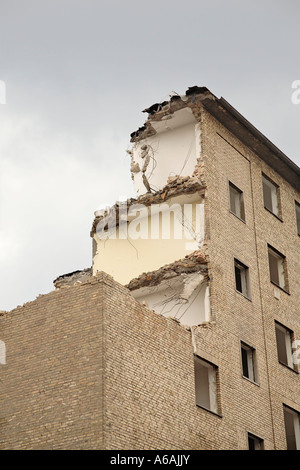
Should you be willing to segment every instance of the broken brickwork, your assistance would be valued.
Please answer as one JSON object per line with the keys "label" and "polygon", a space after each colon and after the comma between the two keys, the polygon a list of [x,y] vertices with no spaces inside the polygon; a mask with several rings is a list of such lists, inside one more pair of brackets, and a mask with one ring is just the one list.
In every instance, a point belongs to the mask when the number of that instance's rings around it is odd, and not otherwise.
{"label": "broken brickwork", "polygon": [[148,310],[133,299],[130,292],[103,273],[80,284],[62,287],[6,314],[1,317],[1,330],[7,346],[7,365],[1,369],[2,389],[1,394],[0,449],[164,449],[234,449],[240,447],[236,431],[240,416],[230,414],[223,408],[224,416],[215,416],[195,405],[193,352],[193,332],[172,319],[163,317]]}
{"label": "broken brickwork", "polygon": [[62,287],[6,314],[1,317],[1,331],[7,346],[7,366],[2,366],[1,375],[2,385],[1,394],[0,449],[209,449],[218,447],[234,448],[237,444],[233,435],[228,442],[225,436],[226,421],[221,424],[213,435],[208,433],[215,420],[212,415],[203,421],[203,414],[194,404],[194,388],[193,349],[190,331],[175,321],[153,313],[133,299],[130,292],[103,273],[80,284]]}
{"label": "broken brickwork", "polygon": [[[148,118],[145,124],[130,136],[137,156],[144,162],[142,166],[132,159],[132,176],[140,175],[140,196],[126,202],[127,206],[159,204],[177,197],[201,199],[205,231],[201,246],[193,252],[161,262],[170,245],[158,246],[148,257],[146,265],[156,256],[157,269],[142,269],[123,286],[104,272],[92,275],[90,269],[61,276],[54,281],[57,290],[10,312],[0,312],[1,338],[6,346],[6,362],[1,364],[0,446],[4,449],[166,449],[191,450],[248,449],[248,435],[256,436],[266,450],[287,448],[284,407],[294,410],[295,416],[300,415],[299,386],[299,369],[279,361],[275,324],[284,325],[296,342],[300,340],[299,309],[300,283],[300,240],[297,230],[295,203],[300,203],[300,169],[222,98],[218,99],[205,87],[190,87],[184,96],[173,95],[170,100],[147,107]],[[192,154],[193,169],[187,174],[173,171],[166,165],[166,180],[161,184],[158,172],[156,189],[149,170],[152,148],[145,141],[165,132],[175,116],[173,135],[182,123],[195,131],[195,150],[190,149],[181,157],[187,161]],[[271,281],[268,257],[269,245],[283,255],[287,281],[284,289]],[[262,174],[275,183],[280,201],[280,215],[264,208]],[[197,403],[199,387],[195,387],[196,370],[204,377],[206,370],[209,396],[213,389],[214,407]],[[116,215],[115,224],[120,224],[120,202],[111,208],[96,214],[90,236],[95,237],[98,223]],[[243,218],[231,209],[230,184],[239,189],[243,204]],[[255,364],[255,374],[250,377],[245,374],[242,345],[246,345]],[[125,266],[130,269],[136,254],[126,245],[128,256]],[[124,264],[121,249],[116,258],[116,269],[121,270]],[[160,156],[172,163],[173,153],[169,156],[166,147]],[[239,284],[237,282],[237,264],[243,268]],[[194,310],[195,315],[185,324],[188,312]],[[142,254],[150,254],[148,239]],[[173,315],[183,305],[185,315]],[[176,153],[180,135],[172,149]],[[156,310],[159,301],[163,309]]]}
{"label": "broken brickwork", "polygon": [[113,206],[103,211],[96,211],[95,216],[90,234],[92,238],[97,231],[97,224],[104,219],[108,222],[112,217],[116,222],[117,227],[119,224],[119,213],[120,205],[124,205],[128,209],[135,205],[141,205],[148,207],[153,204],[160,204],[165,202],[176,196],[184,194],[193,194],[198,192],[200,197],[204,195],[205,187],[199,180],[197,176],[189,176],[185,177],[176,176],[168,178],[169,180],[165,187],[154,193],[147,192],[136,199],[132,198],[124,202],[118,202]]}
{"label": "broken brickwork", "polygon": [[207,275],[207,261],[204,255],[200,252],[194,252],[190,255],[187,255],[184,259],[176,261],[173,263],[162,267],[155,271],[141,274],[138,278],[132,279],[126,287],[131,291],[147,286],[149,287],[158,285],[160,283],[164,280],[173,278],[183,274],[195,273],[196,272]]}

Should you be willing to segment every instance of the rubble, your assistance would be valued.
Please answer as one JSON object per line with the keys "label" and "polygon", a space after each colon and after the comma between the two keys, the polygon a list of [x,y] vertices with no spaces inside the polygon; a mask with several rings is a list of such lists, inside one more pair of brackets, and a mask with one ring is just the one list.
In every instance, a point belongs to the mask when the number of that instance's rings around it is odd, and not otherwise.
{"label": "rubble", "polygon": [[125,287],[126,287],[131,291],[147,286],[150,287],[155,286],[159,284],[164,280],[169,279],[175,277],[184,273],[186,274],[191,273],[198,272],[208,277],[207,260],[203,253],[199,251],[195,251],[184,258],[176,261],[170,264],[164,266],[154,271],[142,274],[136,278],[131,280]]}
{"label": "rubble", "polygon": [[62,275],[57,278],[53,281],[55,288],[60,288],[74,285],[75,283],[82,282],[86,281],[88,278],[92,276],[92,268],[87,268],[83,270],[78,270],[73,272]]}
{"label": "rubble", "polygon": [[164,101],[160,103],[155,103],[143,111],[148,113],[148,118],[144,125],[131,134],[131,142],[137,142],[151,136],[155,135],[156,131],[152,123],[167,119],[171,119],[175,111],[188,107],[190,108],[199,123],[200,117],[201,109],[205,109],[226,128],[248,147],[250,148],[261,158],[284,178],[299,192],[300,186],[300,170],[290,159],[261,133],[223,98],[218,98],[209,91],[206,87],[192,86],[187,89],[184,95],[175,95],[171,96],[169,101]]}
{"label": "rubble", "polygon": [[205,87],[192,86],[188,88],[185,95],[181,96],[177,94],[171,96],[169,101],[164,101],[160,103],[156,103],[142,111],[148,113],[148,118],[144,125],[139,128],[135,132],[131,133],[131,142],[136,142],[156,134],[156,131],[152,125],[151,122],[171,119],[173,114],[177,111],[184,108],[189,107],[193,112],[196,118],[198,116],[197,101],[195,98],[196,94],[199,102],[200,102],[204,99],[211,98],[209,90]]}
{"label": "rubble", "polygon": [[122,205],[127,205],[127,211],[132,205],[139,204],[149,206],[152,204],[159,204],[165,202],[173,197],[183,194],[191,194],[197,192],[203,197],[205,192],[206,187],[200,182],[197,176],[190,176],[182,177],[177,175],[168,178],[167,184],[160,190],[154,193],[147,192],[136,199],[132,198],[122,203],[117,201],[115,205],[105,210],[95,212],[95,216],[90,234],[91,238],[95,235],[98,222],[105,218],[108,220],[110,216],[116,219],[116,226],[119,226],[119,207]]}

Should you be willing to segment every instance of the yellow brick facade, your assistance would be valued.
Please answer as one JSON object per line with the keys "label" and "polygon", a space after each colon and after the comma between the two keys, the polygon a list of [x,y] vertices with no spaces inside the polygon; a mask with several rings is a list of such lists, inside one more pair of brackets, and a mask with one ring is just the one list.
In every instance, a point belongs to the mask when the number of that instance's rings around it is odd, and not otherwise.
{"label": "yellow brick facade", "polygon": [[[248,449],[248,433],[262,439],[265,450],[283,450],[287,448],[283,411],[285,405],[300,413],[300,380],[298,370],[279,363],[276,344],[275,321],[293,331],[293,340],[300,340],[299,304],[300,292],[300,238],[297,232],[295,201],[300,202],[299,192],[199,104],[193,107],[194,114],[201,123],[201,153],[197,173],[205,187],[205,238],[202,250],[208,261],[211,321],[195,327],[186,327],[175,320],[157,314],[137,302],[128,290],[104,272],[71,286],[62,287],[0,317],[1,339],[6,342],[7,364],[0,364],[1,374],[0,449],[118,449],[239,450]],[[217,367],[218,414],[195,405],[194,354]],[[288,284],[286,289],[277,288],[270,280],[268,244],[284,255]],[[274,215],[263,206],[262,173],[279,186],[280,218]],[[255,350],[256,370],[255,381],[242,377],[241,342]],[[230,211],[229,181],[243,192],[245,220],[239,218]],[[248,297],[236,290],[234,259],[247,266],[250,286]]]}

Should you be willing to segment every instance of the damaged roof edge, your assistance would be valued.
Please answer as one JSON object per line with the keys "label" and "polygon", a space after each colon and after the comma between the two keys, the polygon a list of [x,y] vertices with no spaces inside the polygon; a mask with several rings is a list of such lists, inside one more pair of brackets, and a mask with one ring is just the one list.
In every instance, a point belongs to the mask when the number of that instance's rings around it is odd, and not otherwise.
{"label": "damaged roof edge", "polygon": [[[231,105],[222,97],[218,98],[205,87],[192,86],[184,93],[187,98],[184,103],[185,106],[191,106],[196,103],[196,97],[198,98],[198,102],[202,104],[205,109],[225,127],[278,173],[282,176],[298,191],[300,191],[300,168],[243,116]],[[147,128],[151,134],[150,121],[155,118],[155,113],[161,113],[163,107],[173,102],[175,98],[183,100],[184,96],[174,95],[169,102],[156,103],[143,111],[148,113],[148,119],[145,124],[136,131],[131,134],[131,142],[147,137]]]}
{"label": "damaged roof edge", "polygon": [[[143,110],[142,112],[148,113],[150,115],[154,114],[159,111],[166,105],[175,101],[182,100],[182,98],[180,95],[176,94],[171,96],[169,101],[165,101],[158,103],[156,103],[149,107]],[[186,93],[186,96],[188,96],[188,93],[190,89],[188,89]],[[196,88],[200,90],[199,87],[193,87],[191,88]],[[202,87],[202,91],[204,92],[204,88],[206,87]],[[205,90],[208,91],[207,87]]]}
{"label": "damaged roof edge", "polygon": [[155,103],[142,111],[148,113],[148,117],[144,125],[140,127],[135,131],[130,134],[131,139],[129,140],[132,142],[138,141],[150,136],[156,133],[156,132],[151,125],[151,120],[161,119],[160,114],[164,115],[171,114],[180,109],[184,107],[188,107],[189,103],[194,104],[196,95],[203,95],[207,98],[217,100],[217,98],[205,87],[192,86],[187,89],[184,95],[175,94],[170,96],[170,100],[157,103]]}
{"label": "damaged roof edge", "polygon": [[88,268],[81,270],[77,270],[72,272],[61,275],[54,280],[53,283],[56,289],[57,288],[67,285],[73,285],[78,281],[82,282],[88,278],[92,276],[92,268]]}

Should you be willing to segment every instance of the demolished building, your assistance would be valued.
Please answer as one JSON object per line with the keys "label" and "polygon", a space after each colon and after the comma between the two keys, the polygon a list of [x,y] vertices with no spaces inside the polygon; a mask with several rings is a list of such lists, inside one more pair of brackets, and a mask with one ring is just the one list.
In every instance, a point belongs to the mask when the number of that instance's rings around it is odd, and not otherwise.
{"label": "demolished building", "polygon": [[[198,449],[300,449],[299,315],[300,275],[300,169],[242,116],[223,98],[218,99],[207,88],[194,86],[183,95],[172,95],[169,100],[154,104],[145,110],[148,116],[144,125],[131,134],[131,175],[137,196],[95,213],[92,226],[93,262],[91,268],[61,276],[54,281],[55,291],[22,308],[1,316],[11,369],[5,364],[4,375],[6,382],[13,389],[24,349],[14,350],[12,338],[21,336],[14,323],[21,320],[27,333],[28,344],[41,359],[41,365],[25,361],[30,390],[24,382],[13,394],[12,404],[3,408],[1,444],[5,448]],[[27,418],[31,406],[34,410],[34,417]],[[17,432],[11,427],[18,421]],[[38,313],[42,307],[47,317]],[[24,391],[21,402],[19,389]]]}

